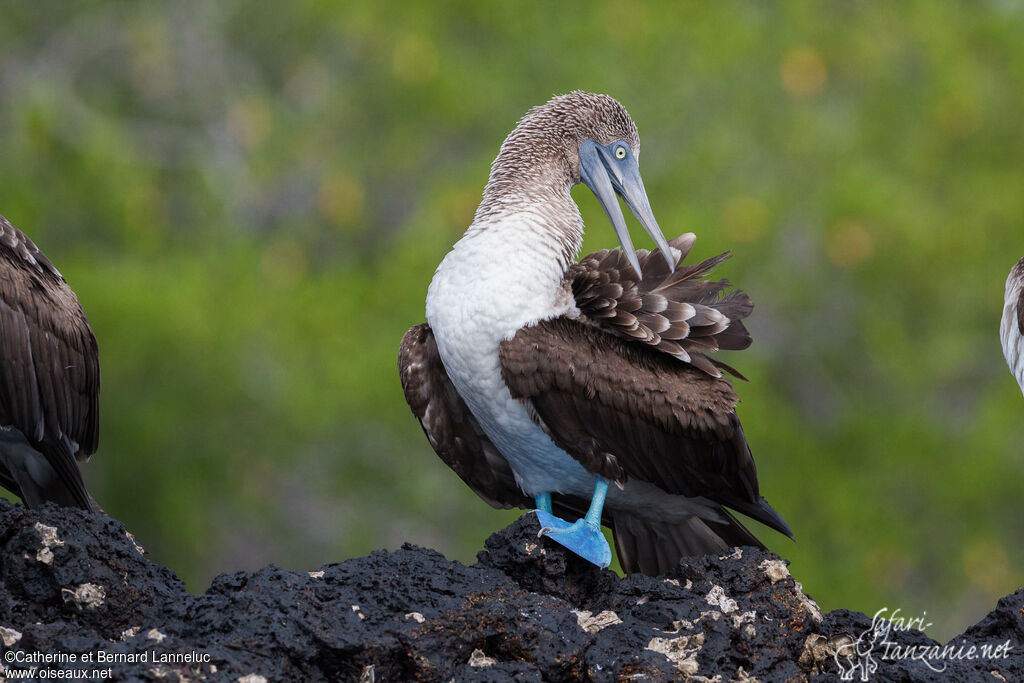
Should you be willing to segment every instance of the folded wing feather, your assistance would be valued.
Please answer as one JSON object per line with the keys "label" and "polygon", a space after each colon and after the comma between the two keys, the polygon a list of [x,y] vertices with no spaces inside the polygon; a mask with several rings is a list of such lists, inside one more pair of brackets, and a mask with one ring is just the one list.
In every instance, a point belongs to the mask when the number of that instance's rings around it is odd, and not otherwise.
{"label": "folded wing feather", "polygon": [[46,457],[77,504],[88,509],[94,505],[86,490],[75,460],[82,459],[96,450],[98,441],[98,397],[100,380],[97,344],[79,302],[60,274],[29,238],[0,215],[0,343],[2,350],[0,361],[0,421],[19,430]]}
{"label": "folded wing feather", "polygon": [[643,278],[639,282],[621,249],[602,250],[587,255],[571,267],[567,275],[582,319],[609,333],[631,341],[638,341],[693,365],[710,375],[718,377],[721,369],[742,378],[733,368],[704,354],[720,349],[739,350],[750,346],[751,337],[742,322],[752,311],[753,305],[746,294],[738,290],[726,293],[729,283],[725,280],[714,281],[703,279],[711,270],[729,257],[727,252],[693,265],[679,265],[693,247],[695,236],[689,233],[669,241],[677,267],[671,274],[659,251],[637,250]]}

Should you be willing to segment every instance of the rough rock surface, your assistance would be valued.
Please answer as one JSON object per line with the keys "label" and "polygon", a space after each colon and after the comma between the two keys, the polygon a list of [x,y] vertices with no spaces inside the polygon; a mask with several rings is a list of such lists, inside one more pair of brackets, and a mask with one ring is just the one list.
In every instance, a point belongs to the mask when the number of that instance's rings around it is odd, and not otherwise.
{"label": "rough rock surface", "polygon": [[[870,617],[841,609],[823,616],[776,555],[746,547],[726,556],[686,560],[672,576],[622,578],[592,566],[537,536],[536,519],[529,514],[489,539],[476,565],[468,567],[412,545],[303,572],[268,567],[256,572],[220,575],[203,595],[190,595],[172,571],[149,562],[120,523],[102,515],[48,506],[36,512],[0,501],[0,644],[8,680],[20,669],[95,670],[108,680],[215,681],[494,681],[657,680],[778,681],[835,680],[842,669],[859,681],[865,665],[872,681],[964,680],[1024,681],[1024,589],[1001,600],[995,611],[950,643],[994,647],[1007,642],[1006,652],[953,660],[884,657],[880,637],[916,653],[940,646],[918,630],[873,631]],[[836,648],[861,655],[835,658]],[[60,661],[39,662],[44,655]]]}

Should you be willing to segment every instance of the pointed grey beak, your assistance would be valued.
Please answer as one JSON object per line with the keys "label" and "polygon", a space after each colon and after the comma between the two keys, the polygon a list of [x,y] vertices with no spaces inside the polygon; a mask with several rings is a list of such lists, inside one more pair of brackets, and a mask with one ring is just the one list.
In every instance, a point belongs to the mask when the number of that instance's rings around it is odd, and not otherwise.
{"label": "pointed grey beak", "polygon": [[[638,261],[624,217],[615,195],[619,194],[661,251],[669,266],[670,270],[674,271],[675,263],[668,245],[653,215],[640,173],[636,157],[624,142],[615,142],[607,146],[600,146],[588,138],[580,146],[580,169],[581,179],[599,199],[612,223],[626,256],[637,275],[638,280],[642,278]],[[620,149],[626,153],[618,159],[615,152]]]}

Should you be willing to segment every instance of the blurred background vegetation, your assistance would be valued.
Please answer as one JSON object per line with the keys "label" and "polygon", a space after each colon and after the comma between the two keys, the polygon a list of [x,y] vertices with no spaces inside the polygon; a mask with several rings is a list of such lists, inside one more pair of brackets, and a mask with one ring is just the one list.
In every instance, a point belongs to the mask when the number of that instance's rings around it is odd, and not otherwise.
{"label": "blurred background vegetation", "polygon": [[[470,563],[486,536],[519,514],[490,510],[435,457],[404,403],[395,367],[397,344],[406,328],[423,320],[423,300],[434,267],[469,223],[499,144],[527,108],[574,88],[611,93],[626,105],[641,129],[643,177],[665,233],[697,232],[696,258],[731,249],[735,257],[719,271],[754,296],[753,348],[727,359],[749,376],[739,410],[761,471],[762,491],[791,524],[799,544],[757,528],[824,608],[900,609],[935,621],[933,637],[950,638],[1024,582],[1024,402],[1001,357],[997,331],[1006,273],[1024,251],[1023,10],[1014,2],[815,3],[446,3],[68,2],[48,0],[0,8],[0,211],[36,240],[76,290],[100,342],[103,377],[101,445],[84,472],[95,498],[198,592],[219,572],[274,563],[301,570],[411,541]],[[589,227],[586,250],[617,243],[596,199],[579,187],[574,193]]]}

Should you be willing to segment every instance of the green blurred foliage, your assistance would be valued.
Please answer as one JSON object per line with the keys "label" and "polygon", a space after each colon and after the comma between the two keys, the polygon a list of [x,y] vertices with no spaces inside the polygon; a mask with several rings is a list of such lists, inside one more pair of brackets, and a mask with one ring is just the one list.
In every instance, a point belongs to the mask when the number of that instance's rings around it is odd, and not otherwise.
{"label": "green blurred foliage", "polygon": [[[757,528],[824,608],[896,608],[934,620],[933,637],[950,637],[1024,582],[1020,495],[1024,466],[1024,402],[1001,358],[997,333],[1005,274],[1024,251],[1024,139],[1020,115],[1024,78],[1024,10],[1012,2],[815,3],[450,3],[62,2],[4,3],[0,22],[0,211],[35,239],[74,286],[100,341],[103,375],[101,447],[84,471],[95,497],[197,591],[216,573],[273,562],[303,570],[409,540],[470,562],[487,534],[517,516],[484,505],[434,456],[402,399],[394,361],[404,329],[422,320],[425,290],[436,264],[469,222],[499,143],[526,109],[571,88],[607,92],[624,102],[641,128],[644,177],[656,214],[666,233],[697,232],[697,257],[733,250],[721,272],[754,296],[753,348],[728,358],[752,380],[739,386],[742,418],[760,467],[762,491],[791,524],[799,544]],[[597,201],[581,188],[574,191],[588,225],[587,250],[616,242]]]}

